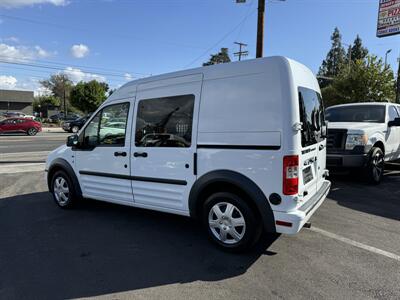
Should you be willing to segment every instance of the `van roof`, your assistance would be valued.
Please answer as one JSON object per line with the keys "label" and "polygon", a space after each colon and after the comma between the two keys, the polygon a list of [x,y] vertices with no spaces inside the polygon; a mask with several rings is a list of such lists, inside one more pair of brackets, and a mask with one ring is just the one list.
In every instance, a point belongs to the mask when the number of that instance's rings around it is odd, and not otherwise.
{"label": "van roof", "polygon": [[[299,79],[305,73],[312,75],[314,74],[305,66],[291,59],[281,56],[271,56],[273,57],[268,57],[221,64],[214,65],[190,69],[143,78],[131,81],[123,85],[108,98],[105,102],[110,102],[115,100],[128,98],[135,95],[137,86],[146,83],[185,76],[190,75],[199,74],[203,74],[203,80],[207,80],[247,74],[266,72],[268,69],[268,65],[279,65],[284,71],[288,71],[290,69],[293,74],[298,74]],[[315,89],[319,91],[318,85],[316,84]]]}

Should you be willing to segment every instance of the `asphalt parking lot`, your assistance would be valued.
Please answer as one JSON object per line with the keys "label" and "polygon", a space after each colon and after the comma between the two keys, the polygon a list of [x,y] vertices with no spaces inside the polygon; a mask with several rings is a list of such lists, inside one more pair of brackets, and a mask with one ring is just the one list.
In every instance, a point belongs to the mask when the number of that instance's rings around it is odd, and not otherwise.
{"label": "asphalt parking lot", "polygon": [[85,201],[74,210],[61,210],[54,204],[45,184],[43,160],[48,152],[64,142],[68,133],[42,133],[35,137],[17,136],[0,136],[0,299],[56,299],[94,297],[109,299],[228,299],[400,299],[400,165],[390,164],[381,185],[372,187],[359,179],[344,175],[332,177],[333,186],[328,198],[312,218],[312,229],[303,229],[297,236],[268,236],[250,253],[239,255],[228,254],[220,251],[210,244],[198,225],[187,218],[93,201]]}

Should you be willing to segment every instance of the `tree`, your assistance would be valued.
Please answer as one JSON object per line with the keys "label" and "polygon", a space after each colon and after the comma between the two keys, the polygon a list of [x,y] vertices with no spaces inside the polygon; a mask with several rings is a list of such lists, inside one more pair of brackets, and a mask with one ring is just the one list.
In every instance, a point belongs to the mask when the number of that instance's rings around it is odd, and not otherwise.
{"label": "tree", "polygon": [[362,43],[362,39],[361,39],[358,34],[356,38],[354,41],[352,46],[351,47],[351,58],[352,62],[354,62],[360,59],[362,60],[365,59],[369,52],[367,48],[363,47]]}
{"label": "tree", "polygon": [[47,95],[49,96],[41,96],[35,97],[35,98],[32,104],[33,105],[33,109],[35,112],[42,113],[43,116],[47,116],[49,107],[52,109],[56,107],[60,106],[60,99],[52,95]]}
{"label": "tree", "polygon": [[341,39],[341,35],[338,28],[336,27],[331,37],[332,43],[331,49],[329,51],[319,70],[318,75],[320,78],[319,80],[321,87],[327,87],[330,83],[329,77],[330,78],[336,77],[340,72],[346,60],[346,54],[345,50],[342,45]]}
{"label": "tree", "polygon": [[39,110],[38,108],[42,107],[53,106],[59,106],[60,104],[60,99],[52,95],[48,95],[50,96],[39,96],[34,98],[33,105],[34,110]]}
{"label": "tree", "polygon": [[208,62],[203,63],[203,66],[216,65],[214,64],[226,63],[231,62],[228,51],[228,48],[221,48],[221,50],[219,53],[211,55],[211,56]]}
{"label": "tree", "polygon": [[70,92],[73,86],[72,82],[66,74],[56,74],[51,76],[50,78],[39,82],[44,87],[50,90],[54,96],[60,99],[61,103],[64,108],[66,114],[66,112],[69,100]]}
{"label": "tree", "polygon": [[350,70],[344,69],[333,79],[330,85],[322,89],[322,94],[326,106],[347,103],[373,101],[381,102],[394,101],[395,97],[394,87],[395,83],[393,71],[389,68],[385,68],[383,61],[376,56],[372,55],[367,55],[363,60],[359,59],[354,62]]}
{"label": "tree", "polygon": [[72,105],[86,113],[95,111],[99,105],[100,105],[106,100],[107,96],[107,92],[109,88],[107,84],[103,82],[99,82],[95,80],[88,82],[80,82],[72,88],[70,100]]}

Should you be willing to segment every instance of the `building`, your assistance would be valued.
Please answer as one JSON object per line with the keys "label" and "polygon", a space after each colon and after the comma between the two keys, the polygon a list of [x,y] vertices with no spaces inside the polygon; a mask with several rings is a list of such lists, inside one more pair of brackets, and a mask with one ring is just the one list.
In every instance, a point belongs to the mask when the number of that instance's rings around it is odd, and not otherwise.
{"label": "building", "polygon": [[33,91],[28,91],[6,90],[0,90],[0,113],[7,112],[7,111],[12,112],[22,112],[26,114],[33,115],[33,107],[34,95]]}

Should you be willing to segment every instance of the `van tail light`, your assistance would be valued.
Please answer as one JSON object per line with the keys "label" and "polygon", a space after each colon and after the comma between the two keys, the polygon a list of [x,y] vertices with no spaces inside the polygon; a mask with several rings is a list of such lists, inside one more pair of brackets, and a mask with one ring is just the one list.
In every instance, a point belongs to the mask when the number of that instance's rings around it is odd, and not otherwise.
{"label": "van tail light", "polygon": [[283,161],[283,194],[288,195],[293,195],[298,193],[298,186],[299,178],[298,180],[299,173],[299,157],[296,155],[292,156],[284,156]]}

